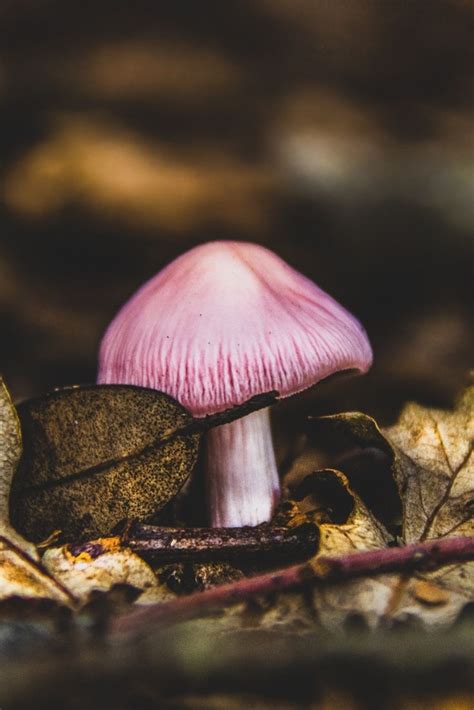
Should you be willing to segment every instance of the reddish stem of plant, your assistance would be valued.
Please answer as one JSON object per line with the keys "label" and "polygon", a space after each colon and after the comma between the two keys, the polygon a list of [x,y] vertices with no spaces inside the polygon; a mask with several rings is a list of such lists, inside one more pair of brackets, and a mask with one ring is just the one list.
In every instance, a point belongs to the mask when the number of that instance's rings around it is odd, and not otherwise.
{"label": "reddish stem of plant", "polygon": [[311,563],[298,564],[278,571],[252,577],[233,583],[223,585],[165,603],[148,606],[121,617],[112,624],[111,631],[113,635],[140,636],[158,626],[165,626],[209,613],[263,594],[272,594],[304,587],[326,585],[350,580],[363,576],[373,576],[385,573],[408,572],[432,570],[446,565],[474,560],[474,537],[455,537],[400,547],[354,553],[338,557],[322,555]]}

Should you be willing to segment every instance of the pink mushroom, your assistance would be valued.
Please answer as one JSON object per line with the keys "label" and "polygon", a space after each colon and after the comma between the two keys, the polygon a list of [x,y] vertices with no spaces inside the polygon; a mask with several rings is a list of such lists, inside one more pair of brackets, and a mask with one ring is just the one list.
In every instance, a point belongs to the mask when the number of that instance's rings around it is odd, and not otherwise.
{"label": "pink mushroom", "polygon": [[[205,416],[244,402],[257,394],[277,390],[281,398],[294,395],[336,372],[349,369],[366,372],[372,363],[372,351],[365,331],[358,321],[331,297],[269,250],[253,243],[221,241],[203,244],[178,257],[136,292],[112,321],[102,341],[98,379],[99,383],[135,384],[163,391],[174,397],[196,417]],[[213,526],[254,526],[269,520],[279,497],[279,480],[273,446],[268,407],[208,432],[205,460],[210,521]]]}

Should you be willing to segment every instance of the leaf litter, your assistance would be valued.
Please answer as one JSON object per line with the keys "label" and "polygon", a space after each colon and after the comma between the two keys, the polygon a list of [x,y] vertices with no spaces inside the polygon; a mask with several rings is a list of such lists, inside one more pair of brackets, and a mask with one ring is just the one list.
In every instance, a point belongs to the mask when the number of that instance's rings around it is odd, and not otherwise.
{"label": "leaf litter", "polygon": [[[186,436],[185,450],[177,448],[176,471],[168,487],[158,488],[156,506],[163,506],[176,495],[193,469],[200,437],[186,412],[170,399],[135,388],[115,386],[104,396],[104,387],[68,389],[19,407],[22,424],[29,438],[15,481],[14,521],[26,519],[18,512],[19,500],[35,498],[35,539],[58,528],[66,531],[69,544],[51,547],[43,554],[41,573],[48,581],[41,593],[52,598],[63,590],[81,606],[97,591],[107,595],[116,585],[127,585],[138,590],[137,604],[162,604],[184,592],[168,582],[180,577],[176,567],[156,568],[129,549],[121,538],[109,536],[118,519],[133,517],[125,495],[119,500],[120,514],[109,516],[114,487],[104,487],[97,499],[99,513],[90,520],[75,514],[72,524],[67,499],[73,483],[95,480],[96,476],[75,476],[76,472],[93,470],[123,472],[130,477],[129,491],[141,486],[141,474],[164,478],[164,471],[174,471],[171,463],[150,464],[151,453],[168,445]],[[319,549],[310,562],[316,571],[320,559],[456,536],[473,536],[474,479],[472,457],[474,393],[473,387],[464,394],[454,411],[431,410],[409,403],[396,425],[382,431],[373,419],[361,413],[348,413],[310,420],[307,428],[308,447],[294,462],[285,479],[290,498],[277,513],[278,524],[315,523],[319,530]],[[436,570],[369,576],[327,586],[282,592],[268,599],[257,595],[252,602],[231,605],[216,623],[223,629],[247,627],[307,631],[318,625],[336,629],[358,617],[371,627],[415,618],[430,626],[449,625],[474,597],[474,561],[449,565]],[[12,477],[22,449],[13,407],[4,389],[0,425],[3,499],[8,501],[8,476]],[[145,520],[154,504],[147,484],[147,494],[139,491],[138,517]],[[238,570],[222,575],[211,572],[204,572],[211,585],[243,576]],[[49,517],[52,490],[56,496],[53,507],[62,506],[59,523],[50,518],[45,526],[40,516]],[[1,580],[4,596],[18,593]],[[5,531],[11,530],[6,503],[4,507]],[[76,555],[73,543],[88,538]],[[25,582],[23,597],[36,597]],[[314,470],[314,461],[324,461],[326,468]],[[136,456],[143,467],[133,473]],[[144,422],[138,415],[146,411]],[[317,457],[310,453],[318,447]]]}

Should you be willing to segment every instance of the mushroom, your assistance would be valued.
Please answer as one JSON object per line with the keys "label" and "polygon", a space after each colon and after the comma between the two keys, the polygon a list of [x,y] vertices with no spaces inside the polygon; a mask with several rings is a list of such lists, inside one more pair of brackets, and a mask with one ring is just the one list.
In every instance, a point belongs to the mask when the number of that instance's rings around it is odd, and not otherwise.
{"label": "mushroom", "polygon": [[[101,344],[98,382],[139,385],[163,391],[174,397],[196,417],[212,414],[242,403],[258,394],[276,390],[281,398],[296,394],[334,373],[345,370],[367,371],[372,361],[372,351],[365,331],[358,321],[330,296],[268,249],[252,243],[220,241],[203,244],[178,257],[138,290],[118,313],[108,328]],[[273,445],[269,412],[267,408],[210,430],[207,435],[205,461],[210,522],[213,527],[255,526],[270,519],[279,498],[280,486]]]}

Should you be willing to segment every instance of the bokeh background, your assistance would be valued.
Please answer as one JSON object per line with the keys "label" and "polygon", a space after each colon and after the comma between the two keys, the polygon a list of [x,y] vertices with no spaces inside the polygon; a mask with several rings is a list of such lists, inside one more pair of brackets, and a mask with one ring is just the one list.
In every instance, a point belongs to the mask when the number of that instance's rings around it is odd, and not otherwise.
{"label": "bokeh background", "polygon": [[251,240],[267,245],[331,293],[364,322],[375,348],[376,363],[370,375],[352,381],[323,385],[287,407],[303,406],[314,412],[359,407],[389,422],[408,398],[447,407],[468,379],[473,360],[472,325],[474,242],[474,133],[473,129],[474,5],[468,0],[272,0],[89,2],[82,0],[3,0],[0,6],[0,216],[0,368],[17,401],[64,384],[94,381],[99,337],[117,309],[140,284],[177,254],[203,241],[224,238]]}

